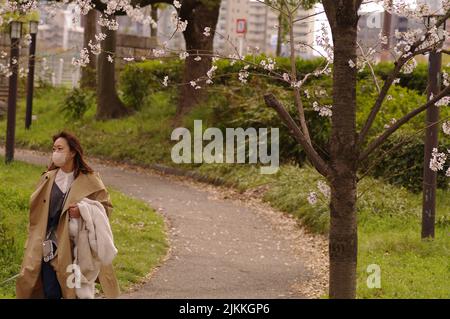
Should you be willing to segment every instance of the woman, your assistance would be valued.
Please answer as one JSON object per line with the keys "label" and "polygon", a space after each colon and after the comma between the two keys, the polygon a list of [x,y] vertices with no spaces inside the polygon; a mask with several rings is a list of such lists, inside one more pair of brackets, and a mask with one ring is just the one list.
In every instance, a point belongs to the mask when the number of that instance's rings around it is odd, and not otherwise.
{"label": "woman", "polygon": [[[20,274],[16,284],[16,298],[76,298],[73,261],[73,244],[70,239],[69,232],[69,218],[80,218],[80,213],[77,205],[84,197],[101,202],[109,218],[113,208],[111,204],[109,195],[98,173],[93,171],[85,161],[83,157],[83,150],[77,138],[68,132],[63,131],[53,136],[53,149],[52,160],[46,172],[42,174],[40,181],[30,199],[30,209],[29,232],[25,247],[25,252]],[[113,298],[119,296],[119,289],[112,265],[102,266],[98,278],[106,297]]]}

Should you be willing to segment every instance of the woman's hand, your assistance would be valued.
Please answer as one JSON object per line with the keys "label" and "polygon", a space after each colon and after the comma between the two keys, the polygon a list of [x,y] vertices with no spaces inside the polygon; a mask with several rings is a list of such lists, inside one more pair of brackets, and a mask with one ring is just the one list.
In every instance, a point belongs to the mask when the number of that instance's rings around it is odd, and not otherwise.
{"label": "woman's hand", "polygon": [[73,204],[69,205],[69,214],[70,218],[80,218],[81,216],[78,205],[76,204]]}

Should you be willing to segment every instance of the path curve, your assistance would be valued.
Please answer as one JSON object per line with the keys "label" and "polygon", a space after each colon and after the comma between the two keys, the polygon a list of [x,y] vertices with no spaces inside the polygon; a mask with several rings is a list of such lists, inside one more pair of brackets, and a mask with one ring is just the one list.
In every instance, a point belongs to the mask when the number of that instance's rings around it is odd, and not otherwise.
{"label": "path curve", "polygon": [[[164,175],[149,169],[119,165],[113,165],[109,162],[88,158],[89,163],[99,172],[105,185],[113,187],[130,196],[144,200],[165,218],[171,248],[166,260],[150,274],[147,282],[124,294],[121,298],[306,298],[323,294],[326,276],[324,241],[320,238],[308,234],[295,223],[292,218],[253,203],[233,198],[233,192],[224,188],[201,184],[178,177]],[[34,151],[15,149],[15,159],[45,166],[51,155]],[[0,153],[4,155],[4,148],[1,148]]]}

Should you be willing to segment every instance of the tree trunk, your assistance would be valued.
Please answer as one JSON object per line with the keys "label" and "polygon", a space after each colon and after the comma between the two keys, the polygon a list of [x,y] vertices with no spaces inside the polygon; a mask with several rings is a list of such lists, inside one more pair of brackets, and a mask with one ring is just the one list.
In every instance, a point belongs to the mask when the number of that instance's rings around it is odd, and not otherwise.
{"label": "tree trunk", "polygon": [[283,17],[281,12],[279,12],[278,15],[278,24],[277,37],[276,52],[276,56],[280,56],[281,55],[282,37],[283,32],[282,31]]}
{"label": "tree trunk", "polygon": [[[82,68],[82,72],[80,82],[80,88],[95,89],[96,87],[96,62],[97,56],[91,53],[89,55],[89,63],[86,67]],[[91,39],[93,43],[95,43],[95,39],[97,20],[97,10],[90,10],[86,16],[83,16],[84,21],[83,22],[84,29],[83,48],[89,48],[88,44]]]}
{"label": "tree trunk", "polygon": [[355,298],[356,294],[357,237],[356,198],[357,183],[356,179],[358,152],[356,144],[357,140],[356,133],[356,68],[349,67],[349,60],[356,61],[357,17],[355,12],[339,12],[337,16],[337,20],[332,29],[334,48],[333,93],[333,109],[330,154],[331,173],[329,177],[331,186],[329,249],[330,264],[329,281],[329,298]]}
{"label": "tree trunk", "polygon": [[[203,33],[205,27],[210,27],[212,31],[215,29],[219,15],[220,1],[215,0],[202,5],[201,1],[196,1],[191,10],[188,5],[183,4],[180,15],[181,19],[188,21],[186,30],[183,32],[186,44],[186,50],[190,55],[186,58],[182,80],[184,84],[181,87],[175,120],[177,123],[181,117],[192,109],[192,108],[205,98],[205,79],[207,71],[211,68],[211,58],[203,54],[211,55],[213,51],[213,40],[214,36],[213,31],[207,38]],[[202,76],[203,80],[196,82],[202,89],[196,89],[188,83],[191,81],[195,81]],[[193,60],[199,53],[202,59],[198,61]]]}
{"label": "tree trunk", "polygon": [[[152,4],[154,5],[151,5],[151,18],[155,21],[159,20],[158,19],[158,9],[156,4]],[[158,31],[157,27],[153,27],[153,25],[150,25],[150,36],[153,37],[157,37],[157,33]]]}
{"label": "tree trunk", "polygon": [[116,31],[110,30],[106,27],[102,27],[102,32],[106,35],[106,39],[102,43],[102,52],[98,58],[97,95],[97,108],[96,119],[104,119],[119,118],[131,114],[131,110],[125,107],[125,106],[120,100],[117,93],[115,79],[115,62],[110,62],[108,60],[108,55],[113,56],[115,61],[116,39]]}

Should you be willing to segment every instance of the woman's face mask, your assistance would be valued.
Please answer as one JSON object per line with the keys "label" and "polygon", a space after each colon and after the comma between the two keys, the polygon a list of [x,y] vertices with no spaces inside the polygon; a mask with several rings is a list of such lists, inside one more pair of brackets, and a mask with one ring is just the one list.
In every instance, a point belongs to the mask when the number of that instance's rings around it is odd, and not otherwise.
{"label": "woman's face mask", "polygon": [[52,160],[57,167],[65,166],[64,165],[67,160],[67,152],[62,152],[54,151],[52,155]]}

